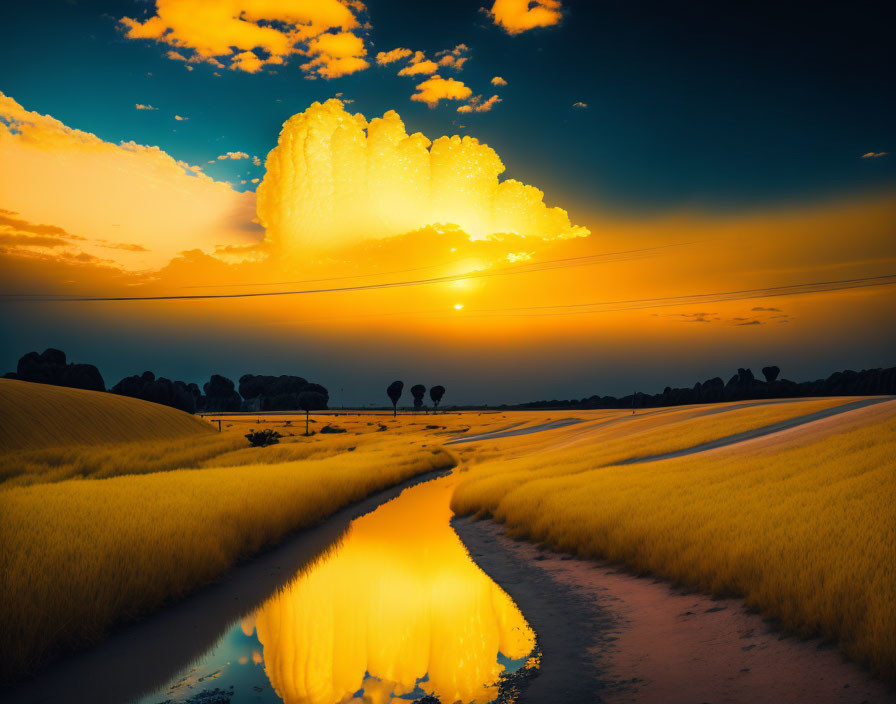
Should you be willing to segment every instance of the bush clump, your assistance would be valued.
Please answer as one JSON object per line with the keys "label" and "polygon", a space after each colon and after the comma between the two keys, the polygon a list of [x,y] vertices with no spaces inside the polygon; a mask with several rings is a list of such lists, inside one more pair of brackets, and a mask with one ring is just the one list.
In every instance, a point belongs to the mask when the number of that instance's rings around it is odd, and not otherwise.
{"label": "bush clump", "polygon": [[252,447],[263,447],[279,443],[279,438],[283,436],[278,432],[271,429],[267,429],[260,431],[252,431],[245,435]]}

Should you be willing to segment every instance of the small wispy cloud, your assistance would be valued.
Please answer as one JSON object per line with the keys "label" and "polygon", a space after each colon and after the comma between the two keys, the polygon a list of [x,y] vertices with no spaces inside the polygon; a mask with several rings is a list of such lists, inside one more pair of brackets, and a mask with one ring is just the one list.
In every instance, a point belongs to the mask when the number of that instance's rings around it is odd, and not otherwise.
{"label": "small wispy cloud", "polygon": [[147,104],[142,104],[138,103],[134,106],[138,110],[154,111],[158,109],[157,108],[151,105]]}
{"label": "small wispy cloud", "polygon": [[477,95],[470,99],[469,104],[463,105],[457,108],[457,112],[463,113],[484,112],[490,111],[501,99],[496,95],[491,96],[488,100],[483,101],[481,96]]}
{"label": "small wispy cloud", "polygon": [[882,152],[867,152],[860,157],[863,159],[875,159],[883,157],[889,154],[888,152],[880,151]]}
{"label": "small wispy cloud", "polygon": [[386,52],[380,52],[376,54],[376,60],[377,64],[382,65],[392,63],[412,55],[413,53],[410,49],[404,48],[396,48]]}
{"label": "small wispy cloud", "polygon": [[574,103],[572,107],[578,109],[585,109],[588,107],[587,103],[580,101],[578,101]]}
{"label": "small wispy cloud", "polygon": [[411,96],[411,100],[426,103],[431,109],[436,107],[440,100],[465,100],[471,96],[472,90],[463,83],[452,78],[444,79],[437,75],[417,85],[416,92]]}
{"label": "small wispy cloud", "polygon": [[174,119],[178,121],[185,121],[189,119],[188,117],[185,117],[175,114]]}
{"label": "small wispy cloud", "polygon": [[496,76],[491,79],[491,84],[495,86],[499,86],[499,87],[507,85],[507,81],[500,76]]}
{"label": "small wispy cloud", "polygon": [[217,160],[233,160],[248,159],[251,157],[246,152],[228,152],[224,154],[217,156]]}
{"label": "small wispy cloud", "polygon": [[104,248],[135,252],[148,252],[149,250],[141,245],[128,243],[106,243],[97,245]]}
{"label": "small wispy cloud", "polygon": [[457,70],[461,70],[464,64],[469,58],[466,54],[469,52],[469,47],[462,43],[457,45],[452,49],[437,52],[435,55],[439,60],[439,66],[446,66]]}
{"label": "small wispy cloud", "polygon": [[431,60],[427,59],[422,60],[417,62],[413,62],[401,69],[398,73],[399,76],[411,76],[423,74],[434,74],[438,69],[438,64]]}

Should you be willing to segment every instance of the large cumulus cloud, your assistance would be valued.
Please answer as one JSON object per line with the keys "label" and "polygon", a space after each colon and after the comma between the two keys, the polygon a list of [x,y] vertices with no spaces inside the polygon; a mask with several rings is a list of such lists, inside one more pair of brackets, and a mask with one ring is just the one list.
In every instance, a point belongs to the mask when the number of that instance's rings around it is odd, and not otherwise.
{"label": "large cumulus cloud", "polygon": [[474,239],[505,233],[547,239],[588,236],[589,230],[571,224],[565,210],[545,205],[541,190],[512,179],[498,180],[505,167],[494,150],[472,137],[441,137],[432,142],[419,132],[409,136],[399,115],[394,110],[368,122],[362,114],[349,114],[339,99],[315,104],[285,122],[276,147],[267,156],[265,177],[258,189],[258,218],[267,230],[268,241],[286,254],[345,245],[362,239],[389,237],[435,223],[457,224]]}

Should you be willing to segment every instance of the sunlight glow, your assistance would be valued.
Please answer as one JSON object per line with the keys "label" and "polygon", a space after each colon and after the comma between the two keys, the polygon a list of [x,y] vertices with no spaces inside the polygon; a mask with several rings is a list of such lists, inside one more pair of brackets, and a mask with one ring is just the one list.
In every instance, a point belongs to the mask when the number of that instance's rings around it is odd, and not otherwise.
{"label": "sunlight glow", "polygon": [[546,207],[541,190],[512,179],[498,181],[505,168],[496,151],[472,137],[444,136],[432,141],[419,132],[408,136],[404,123],[393,109],[369,121],[360,113],[350,114],[338,98],[315,104],[285,122],[276,147],[267,155],[265,176],[258,189],[258,219],[267,230],[268,240],[286,255],[347,244],[364,239],[388,237],[436,224],[458,226],[474,240],[497,234],[513,233],[549,240],[588,236],[589,230],[571,224],[565,209]]}

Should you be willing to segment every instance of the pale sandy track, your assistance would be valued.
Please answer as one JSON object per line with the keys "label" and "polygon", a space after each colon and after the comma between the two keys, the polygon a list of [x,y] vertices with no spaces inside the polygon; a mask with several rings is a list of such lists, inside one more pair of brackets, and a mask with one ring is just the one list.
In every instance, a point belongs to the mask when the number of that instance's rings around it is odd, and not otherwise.
{"label": "pale sandy track", "polygon": [[565,418],[532,426],[524,427],[513,427],[522,424],[515,424],[504,429],[475,435],[467,437],[455,438],[443,444],[458,444],[485,440],[524,435],[567,426],[584,422],[582,419],[574,418]]}
{"label": "pale sandy track", "polygon": [[718,439],[680,450],[654,455],[631,458],[617,464],[631,464],[657,461],[690,455],[729,446],[803,426],[836,416],[879,404],[894,401],[893,396],[862,399],[846,403],[841,405],[788,419],[747,431],[726,436]]}
{"label": "pale sandy track", "polygon": [[[688,411],[690,406],[675,406],[667,408],[643,409],[636,414],[591,420],[576,418],[564,418],[526,427],[524,422],[515,423],[500,429],[468,436],[456,437],[446,441],[444,445],[468,443],[512,437],[583,424],[580,432],[564,436],[561,442],[551,448],[555,450],[572,445],[586,439],[596,430],[641,419],[647,416],[662,415]],[[712,449],[708,446],[721,446],[769,433],[811,421],[829,414],[841,412],[891,399],[893,397],[882,397],[878,399],[866,399],[818,412],[823,415],[809,414],[744,433],[730,436],[702,445],[667,454],[671,456]],[[757,406],[795,403],[813,399],[796,398],[792,399],[775,399],[708,405],[690,417],[694,419]],[[632,458],[622,463],[628,463],[666,459],[666,454],[647,458]]]}

